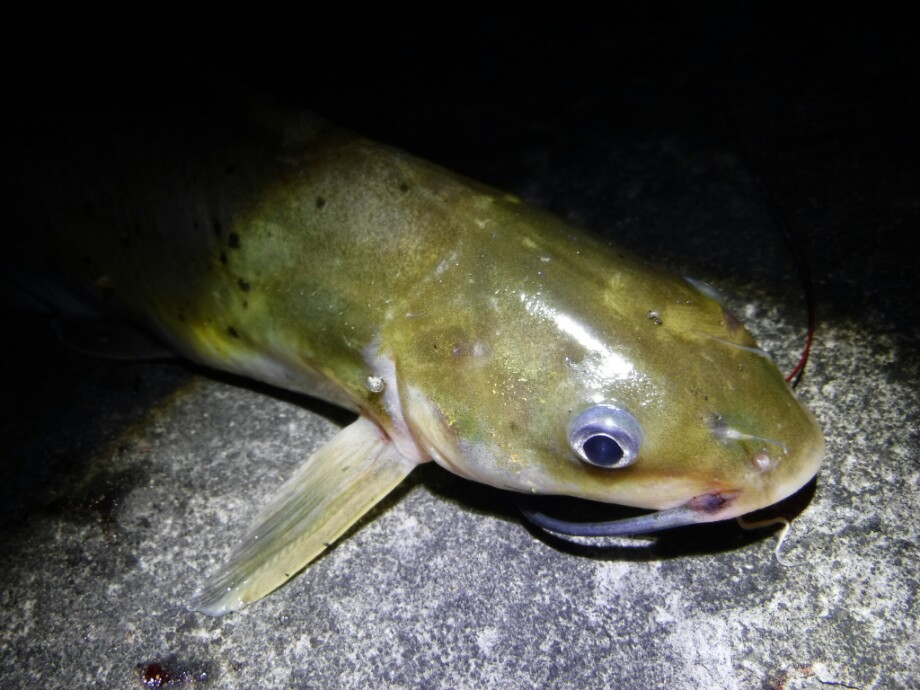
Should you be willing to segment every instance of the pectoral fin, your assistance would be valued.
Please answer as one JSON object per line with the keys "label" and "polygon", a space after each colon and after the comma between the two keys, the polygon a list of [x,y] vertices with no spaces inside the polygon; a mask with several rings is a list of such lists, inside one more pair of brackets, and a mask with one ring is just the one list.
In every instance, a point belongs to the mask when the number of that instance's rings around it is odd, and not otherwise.
{"label": "pectoral fin", "polygon": [[192,604],[192,609],[216,616],[238,609],[264,596],[285,582],[316,557],[404,479],[415,466],[416,462],[403,456],[375,423],[362,416],[307,459],[260,516],[226,563],[207,582]]}

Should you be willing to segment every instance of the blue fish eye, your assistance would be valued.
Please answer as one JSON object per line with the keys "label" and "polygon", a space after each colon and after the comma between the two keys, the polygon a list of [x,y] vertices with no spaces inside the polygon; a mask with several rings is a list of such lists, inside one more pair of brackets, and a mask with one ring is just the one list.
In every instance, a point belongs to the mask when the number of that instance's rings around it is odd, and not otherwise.
{"label": "blue fish eye", "polygon": [[605,404],[592,407],[575,416],[569,425],[568,438],[571,448],[580,459],[592,465],[604,468],[622,468],[633,464],[638,456],[643,434],[638,422],[628,411],[613,405]]}

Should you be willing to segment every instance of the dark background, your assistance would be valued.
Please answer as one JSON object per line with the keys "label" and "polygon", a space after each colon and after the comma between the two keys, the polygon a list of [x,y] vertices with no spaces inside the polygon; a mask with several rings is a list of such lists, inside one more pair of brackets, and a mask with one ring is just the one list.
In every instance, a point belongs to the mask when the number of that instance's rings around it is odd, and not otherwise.
{"label": "dark background", "polygon": [[[69,110],[112,100],[148,81],[182,84],[190,74],[315,110],[333,121],[499,187],[519,187],[529,168],[543,162],[558,169],[585,168],[610,154],[602,144],[615,140],[620,145],[676,134],[701,146],[716,144],[741,161],[791,227],[819,282],[834,276],[835,287],[821,294],[823,316],[869,318],[885,313],[915,337],[913,264],[918,254],[917,210],[920,70],[916,14],[908,2],[852,11],[835,6],[764,3],[659,3],[611,6],[609,13],[562,8],[513,12],[476,4],[419,13],[394,6],[367,10],[301,5],[294,12],[246,11],[125,11],[68,17],[38,16],[10,24],[4,69],[8,98],[5,115],[13,121],[38,104],[66,127]],[[538,201],[562,213],[570,212],[586,190],[561,178]],[[609,211],[626,205],[615,159],[610,161]],[[528,160],[528,151],[540,151],[541,161]],[[631,243],[628,230],[614,240]]]}
{"label": "dark background", "polygon": [[[252,685],[246,670],[284,667],[296,652],[290,685],[317,688],[350,677],[354,686],[452,684],[483,667],[524,687],[656,687],[675,679],[675,687],[703,687],[687,669],[711,665],[718,688],[731,676],[752,687],[783,687],[789,678],[813,678],[812,662],[851,664],[825,676],[848,686],[912,687],[917,653],[903,631],[917,633],[916,494],[920,312],[916,298],[920,232],[920,25],[909,2],[844,10],[840,4],[741,2],[622,5],[605,14],[570,7],[512,12],[471,4],[419,13],[393,6],[369,10],[303,4],[293,10],[182,10],[151,5],[113,12],[59,14],[48,7],[8,21],[2,46],[4,161],[9,169],[18,129],[46,121],[50,136],[75,136],[72,113],[109,107],[152,84],[167,97],[186,98],[189,77],[312,109],[331,120],[552,209],[674,270],[711,281],[727,294],[784,371],[792,369],[804,341],[805,289],[788,242],[801,251],[814,282],[818,320],[814,359],[800,392],[824,425],[829,455],[806,519],[805,568],[788,572],[765,563],[760,534],[742,534],[731,525],[695,528],[663,543],[660,570],[645,569],[642,557],[546,551],[524,539],[510,498],[425,467],[381,513],[413,517],[434,515],[431,555],[457,587],[418,601],[432,575],[420,566],[392,575],[393,536],[378,533],[359,559],[347,544],[271,597],[236,617],[207,622],[181,608],[195,584],[188,568],[212,569],[237,531],[229,526],[202,544],[188,534],[217,529],[196,522],[211,495],[256,476],[267,459],[252,449],[278,433],[272,413],[246,439],[218,426],[257,417],[247,391],[235,398],[209,382],[196,407],[170,395],[200,373],[173,365],[125,364],[88,359],[61,347],[42,323],[4,314],[0,443],[0,550],[9,555],[0,571],[0,602],[16,614],[0,632],[0,681],[62,687],[71,679],[95,678],[98,687],[115,687],[161,660],[176,675],[204,668],[225,687]],[[360,585],[324,576],[345,570],[350,557],[382,603],[379,609],[357,609],[368,638],[348,638],[357,628],[331,604]],[[722,657],[674,658],[660,636],[720,618],[734,621],[709,641]],[[484,620],[523,639],[497,661],[482,662],[477,637]],[[634,591],[604,590],[616,601],[599,606],[593,578],[611,563],[638,583]],[[188,406],[189,422],[169,445],[155,431]],[[223,433],[234,463],[216,463],[218,476],[193,474],[210,456],[225,452]],[[26,600],[44,634],[16,637]],[[673,595],[686,604],[676,623],[654,617]],[[133,507],[149,493],[164,503],[134,522]],[[395,639],[411,653],[394,667],[383,658]],[[190,450],[181,442],[210,432],[218,440]],[[17,200],[6,196],[0,218],[10,219]],[[316,655],[292,644],[310,634]],[[544,591],[572,595],[546,602]],[[453,665],[436,656],[455,649]],[[680,649],[706,648],[694,638]],[[8,221],[0,233],[22,232]]]}

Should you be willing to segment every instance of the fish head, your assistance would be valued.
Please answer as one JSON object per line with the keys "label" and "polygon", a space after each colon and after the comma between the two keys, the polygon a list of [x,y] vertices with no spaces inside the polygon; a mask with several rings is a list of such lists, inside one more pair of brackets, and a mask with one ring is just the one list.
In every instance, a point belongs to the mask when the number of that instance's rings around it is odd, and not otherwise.
{"label": "fish head", "polygon": [[426,453],[456,474],[487,484],[533,494],[557,494],[656,510],[683,508],[692,512],[689,522],[705,522],[735,517],[770,505],[794,493],[816,474],[824,453],[823,435],[812,413],[799,402],[775,365],[733,314],[707,289],[631,258],[567,227],[554,234],[516,232],[516,258],[498,269],[481,257],[464,268],[453,285],[442,275],[438,291],[420,286],[417,311],[404,324],[395,353],[402,403],[409,426]]}

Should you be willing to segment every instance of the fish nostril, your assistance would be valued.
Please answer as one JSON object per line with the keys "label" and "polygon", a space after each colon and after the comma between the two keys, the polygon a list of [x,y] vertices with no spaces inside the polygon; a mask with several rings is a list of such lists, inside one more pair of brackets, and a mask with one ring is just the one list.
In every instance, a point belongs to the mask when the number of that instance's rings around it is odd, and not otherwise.
{"label": "fish nostril", "polygon": [[760,472],[766,472],[774,468],[774,460],[766,453],[761,452],[754,455],[751,459],[751,461],[755,468]]}

